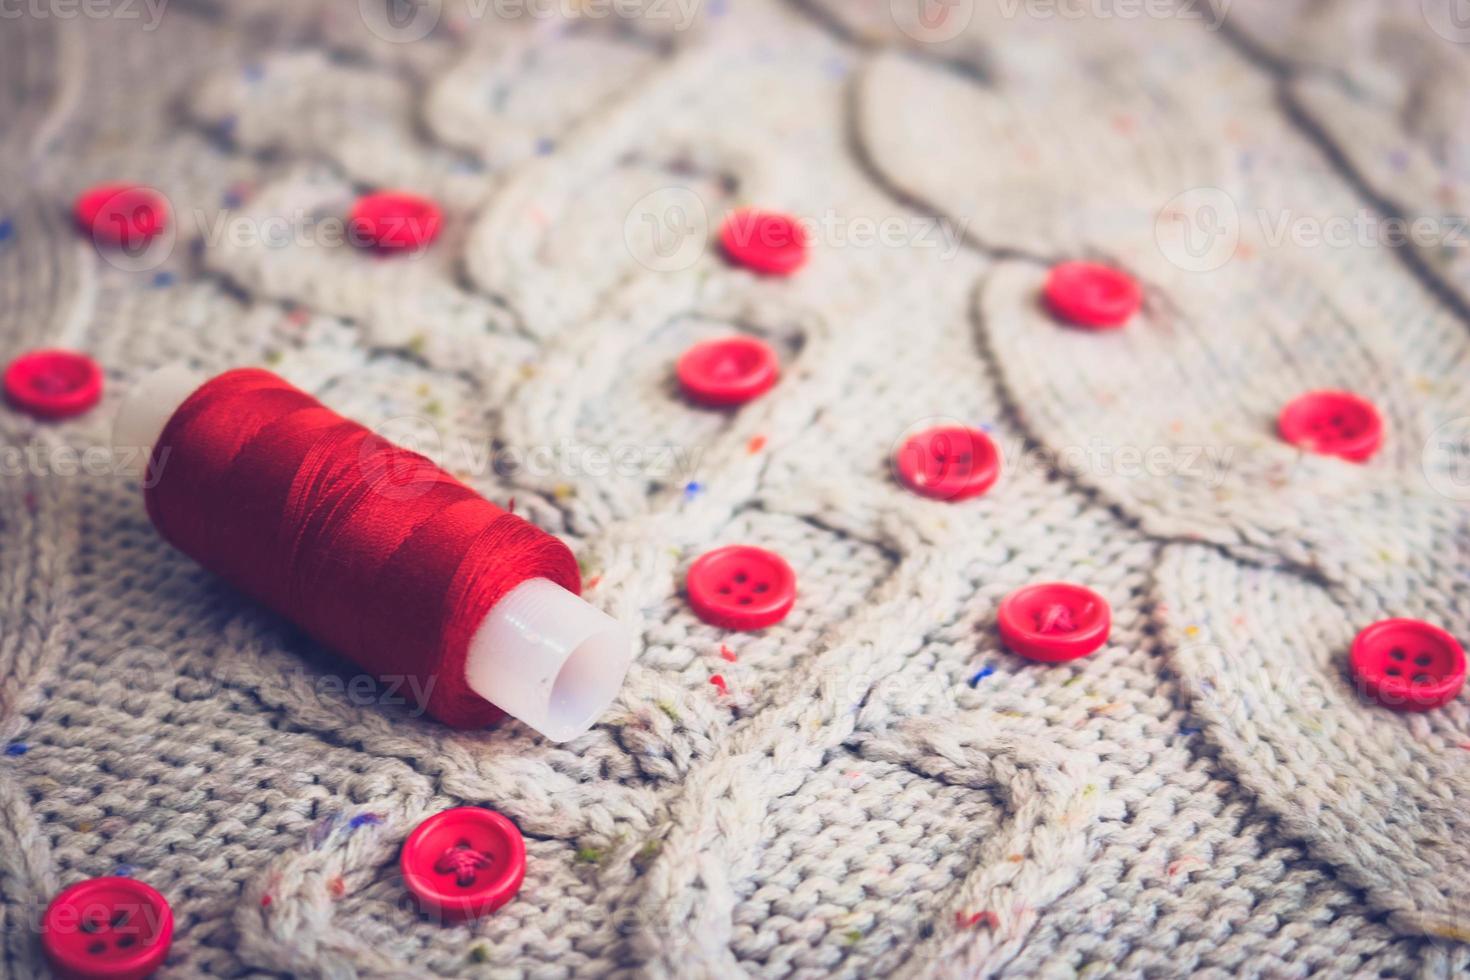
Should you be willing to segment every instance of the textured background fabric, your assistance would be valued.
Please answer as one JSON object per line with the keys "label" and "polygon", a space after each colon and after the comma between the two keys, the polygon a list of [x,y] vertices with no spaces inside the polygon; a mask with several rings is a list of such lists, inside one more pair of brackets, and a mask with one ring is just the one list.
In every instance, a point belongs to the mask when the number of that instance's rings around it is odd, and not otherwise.
{"label": "textured background fabric", "polygon": [[[1463,480],[1470,355],[1466,33],[1450,0],[1165,2],[656,0],[507,19],[492,4],[450,0],[386,12],[372,2],[109,3],[96,17],[51,0],[0,7],[0,326],[7,356],[42,344],[86,348],[108,372],[103,406],[59,426],[0,411],[6,459],[0,502],[0,975],[44,973],[34,923],[57,889],[87,876],[129,872],[164,892],[178,920],[166,976],[1174,976],[1452,976],[1470,961],[1470,694],[1427,716],[1399,715],[1362,701],[1345,666],[1356,629],[1391,614],[1426,618],[1470,639],[1470,486]],[[342,411],[420,448],[574,546],[597,602],[639,636],[638,661],[603,723],[573,744],[549,745],[518,724],[464,734],[430,723],[168,548],[146,522],[136,473],[120,462],[78,467],[68,452],[104,445],[117,399],[147,369],[182,358],[206,370],[265,363]],[[518,899],[483,921],[450,928],[418,918],[397,873],[397,847],[419,820],[462,802],[504,811],[527,835],[530,871]],[[708,548],[738,541],[776,549],[796,568],[802,598],[786,621],[757,635],[728,634],[697,621],[680,594],[683,570]],[[1088,584],[1114,606],[1112,641],[1089,659],[1049,667],[1009,655],[995,638],[995,606],[1014,587],[1055,578]],[[936,416],[987,426],[1008,460],[994,491],[956,506],[901,490],[886,461],[906,431]],[[770,341],[785,362],[779,387],[735,414],[695,410],[676,395],[670,364],[690,342],[738,329]],[[1101,336],[1057,328],[1034,301],[1048,263],[1084,254],[1122,264],[1147,283],[1146,309],[1126,331]],[[1389,441],[1367,467],[1300,455],[1274,438],[1279,405],[1313,387],[1351,387],[1381,406]],[[180,230],[171,248],[104,258],[71,227],[67,207],[80,188],[107,179],[140,179],[170,196]],[[382,185],[433,194],[449,212],[445,236],[422,256],[381,259],[329,240],[356,192]],[[789,210],[814,222],[811,264],[793,280],[767,281],[731,267],[706,243],[723,212],[740,203]],[[1397,245],[1384,217],[1420,218],[1429,233]]]}

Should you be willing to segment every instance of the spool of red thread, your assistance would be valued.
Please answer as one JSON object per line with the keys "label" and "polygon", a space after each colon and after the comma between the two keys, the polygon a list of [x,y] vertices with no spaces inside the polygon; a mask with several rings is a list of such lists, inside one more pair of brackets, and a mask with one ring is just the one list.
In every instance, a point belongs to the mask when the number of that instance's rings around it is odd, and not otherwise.
{"label": "spool of red thread", "polygon": [[480,727],[508,713],[556,742],[585,733],[614,698],[631,660],[631,643],[621,625],[579,597],[580,577],[574,556],[561,541],[491,503],[424,457],[389,442],[267,371],[239,368],[206,381],[181,367],[168,367],[144,379],[128,396],[116,421],[114,445],[149,453],[151,481],[144,494],[149,516],[163,537],[205,567],[298,625],[318,640],[377,677],[414,681],[399,688],[417,692],[428,714],[456,728]]}

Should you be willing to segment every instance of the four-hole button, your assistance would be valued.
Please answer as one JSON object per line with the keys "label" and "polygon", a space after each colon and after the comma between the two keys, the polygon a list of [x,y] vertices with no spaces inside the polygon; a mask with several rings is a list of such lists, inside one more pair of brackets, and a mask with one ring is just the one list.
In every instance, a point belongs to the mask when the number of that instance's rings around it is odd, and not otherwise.
{"label": "four-hole button", "polygon": [[103,877],[82,881],[61,891],[48,906],[42,922],[42,946],[56,976],[70,980],[140,980],[156,970],[166,958],[173,934],[173,918],[170,906],[160,893],[142,882],[126,877]]}
{"label": "four-hole button", "polygon": [[1443,629],[1419,620],[1398,618],[1380,621],[1362,630],[1353,641],[1350,656],[1351,668],[1364,694],[1385,706],[1400,711],[1427,711],[1449,703],[1459,694],[1466,677],[1466,656],[1459,642]]}
{"label": "four-hole button", "polygon": [[400,856],[400,869],[407,887],[421,901],[421,910],[439,915],[445,922],[457,922],[486,915],[508,902],[519,891],[526,873],[525,841],[516,826],[502,814],[482,808],[469,806],[449,809],[433,815],[418,825],[405,841]]}
{"label": "four-hole button", "polygon": [[707,623],[731,630],[756,630],[775,624],[784,618],[793,606],[796,594],[796,577],[789,564],[776,553],[749,546],[729,546],[706,553],[696,560],[689,569],[686,583],[690,604],[697,615]]}

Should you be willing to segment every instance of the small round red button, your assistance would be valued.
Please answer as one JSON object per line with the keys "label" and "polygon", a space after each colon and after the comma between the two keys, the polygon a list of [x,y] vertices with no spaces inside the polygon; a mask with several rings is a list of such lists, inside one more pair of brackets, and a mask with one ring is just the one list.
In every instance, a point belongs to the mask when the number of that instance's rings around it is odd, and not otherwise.
{"label": "small round red button", "polygon": [[74,217],[80,229],[97,243],[131,249],[141,248],[167,227],[170,212],[167,201],[159,191],[143,185],[115,182],[94,186],[78,196],[74,203]]}
{"label": "small round red button", "polygon": [[1054,314],[1074,325],[1094,329],[1114,328],[1122,326],[1140,309],[1143,294],[1138,283],[1124,272],[1098,263],[1072,261],[1058,264],[1050,270],[1044,288],[1044,296],[1047,304]]}
{"label": "small round red button", "polygon": [[749,546],[730,546],[711,551],[698,558],[689,569],[686,582],[690,604],[698,616],[706,622],[726,629],[748,631],[761,629],[781,621],[792,608],[796,595],[796,574],[784,559],[772,552]]}
{"label": "small round red button", "polygon": [[986,492],[997,481],[1001,464],[1000,452],[987,434],[981,431],[957,426],[928,429],[907,439],[893,459],[901,481],[914,492],[936,499],[955,501],[977,496]]}
{"label": "small round red button", "polygon": [[1386,707],[1401,711],[1425,711],[1445,705],[1457,697],[1466,679],[1466,656],[1459,642],[1443,629],[1422,621],[1401,618],[1380,621],[1362,630],[1353,641],[1350,656],[1351,667],[1364,693]]}
{"label": "small round red button", "polygon": [[409,193],[385,191],[364,195],[356,201],[349,215],[349,229],[354,241],[389,251],[411,250],[425,246],[436,238],[442,226],[442,211],[431,199]]}
{"label": "small round red button", "polygon": [[103,877],[82,881],[63,890],[52,900],[43,917],[41,938],[44,951],[57,976],[69,980],[140,980],[156,970],[166,958],[173,932],[173,916],[169,904],[159,892],[140,881],[125,877]]}
{"label": "small round red button", "polygon": [[14,406],[36,417],[51,419],[60,419],[75,416],[91,408],[100,400],[103,385],[102,373],[95,361],[81,353],[57,349],[32,351],[11,361],[4,373],[3,385],[7,399]]}
{"label": "small round red button", "polygon": [[1060,662],[1079,658],[1094,652],[1107,641],[1111,625],[1110,607],[1105,599],[1091,590],[1070,583],[1043,583],[1022,588],[1005,597],[998,610],[998,626],[1002,638],[1011,650],[1030,659],[1048,662]]}
{"label": "small round red button", "polygon": [[693,400],[710,406],[731,406],[745,403],[768,391],[776,382],[779,375],[779,364],[776,354],[768,345],[752,337],[739,336],[698,343],[688,349],[677,361],[676,373],[684,392]]}
{"label": "small round red button", "polygon": [[423,904],[424,910],[436,912],[446,921],[457,922],[489,914],[509,901],[520,889],[526,873],[525,841],[516,826],[505,816],[487,809],[466,806],[440,812],[420,823],[404,842],[400,857],[400,869],[408,888]]}
{"label": "small round red button", "polygon": [[1321,390],[1307,393],[1291,401],[1278,416],[1278,432],[1286,441],[1312,452],[1335,456],[1355,462],[1364,462],[1379,449],[1383,440],[1383,422],[1372,402],[1346,391]]}
{"label": "small round red button", "polygon": [[721,245],[727,256],[734,262],[762,274],[785,276],[794,273],[806,262],[808,250],[808,239],[805,229],[794,217],[779,213],[747,208],[734,211],[726,218],[720,233]]}

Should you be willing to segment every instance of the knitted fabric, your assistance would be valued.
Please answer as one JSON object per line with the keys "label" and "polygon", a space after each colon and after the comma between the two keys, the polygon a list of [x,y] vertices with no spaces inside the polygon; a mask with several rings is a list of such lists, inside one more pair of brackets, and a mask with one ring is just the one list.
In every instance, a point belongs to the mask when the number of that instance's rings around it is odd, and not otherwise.
{"label": "knitted fabric", "polygon": [[[35,922],[58,889],[88,876],[131,873],[168,897],[178,925],[164,976],[498,977],[641,976],[1446,976],[1470,970],[1470,694],[1426,715],[1400,715],[1362,699],[1345,664],[1355,631],[1385,616],[1419,616],[1470,639],[1470,541],[1461,455],[1470,407],[1462,253],[1359,235],[1313,243],[1301,231],[1394,212],[1448,223],[1465,183],[1449,91],[1466,55],[1416,3],[1054,4],[952,2],[947,21],[901,3],[825,0],[618,4],[618,16],[495,20],[496,5],[444,0],[422,40],[371,4],[174,1],[162,13],[62,18],[44,3],[0,25],[0,326],[8,353],[46,345],[86,348],[108,374],[103,405],[64,425],[0,411],[5,459],[0,527],[0,975],[44,974]],[[341,412],[417,449],[574,547],[592,601],[629,625],[639,650],[622,692],[590,734],[558,746],[517,724],[459,733],[417,716],[407,693],[375,685],[166,546],[146,520],[136,459],[94,464],[121,395],[150,368],[182,359],[207,372],[262,362]],[[527,836],[528,874],[518,897],[489,917],[453,927],[419,916],[397,869],[398,846],[420,820],[462,803],[504,812]],[[680,590],[698,555],[731,542],[777,550],[796,570],[801,595],[782,624],[732,635],[695,619]],[[996,605],[1015,587],[1053,579],[1088,585],[1113,606],[1111,641],[1091,657],[1055,666],[1021,660],[996,638]],[[988,428],[1006,459],[1000,482],[981,499],[949,505],[905,492],[888,463],[907,432],[941,417]],[[779,386],[735,413],[696,409],[678,397],[671,364],[691,342],[737,330],[766,339],[783,359]],[[1385,414],[1387,444],[1367,466],[1302,454],[1275,438],[1273,416],[1290,397],[1323,386],[1358,391]],[[104,259],[69,223],[69,200],[100,180],[143,180],[169,195],[179,231],[172,248]],[[1062,330],[1035,302],[1048,263],[1084,255],[1116,262],[1146,282],[1147,306],[1123,332]],[[381,257],[329,239],[357,192],[382,185],[433,195],[446,208],[445,232],[423,255]],[[709,243],[723,213],[739,204],[789,211],[813,222],[811,262],[793,279],[767,280],[731,266]]]}

